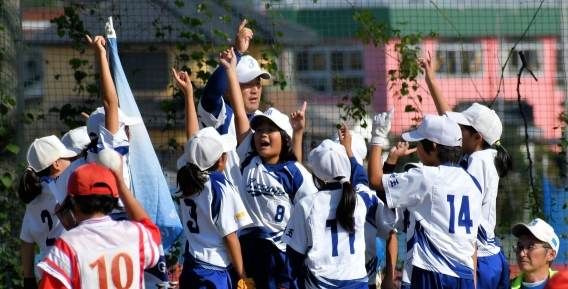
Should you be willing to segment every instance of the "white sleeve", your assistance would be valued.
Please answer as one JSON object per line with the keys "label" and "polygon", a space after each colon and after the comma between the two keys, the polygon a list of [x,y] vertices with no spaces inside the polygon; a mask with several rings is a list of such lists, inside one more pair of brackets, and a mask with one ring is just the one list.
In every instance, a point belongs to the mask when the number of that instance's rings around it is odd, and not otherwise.
{"label": "white sleeve", "polygon": [[376,213],[375,217],[377,226],[377,231],[376,236],[384,240],[388,239],[391,231],[398,232],[398,231],[395,227],[398,221],[399,217],[398,213],[399,209],[394,209],[394,211],[387,206],[379,199],[375,196],[377,198],[378,204]]}
{"label": "white sleeve", "polygon": [[26,212],[22,223],[22,226],[20,234],[20,239],[28,243],[35,243],[35,241],[30,231],[30,226],[29,222],[31,221],[30,214],[26,208]]}
{"label": "white sleeve", "polygon": [[129,143],[124,124],[120,124],[119,128],[117,133],[113,134],[105,128],[102,122],[99,126],[99,144],[103,146],[101,147],[106,149],[108,148],[113,149],[115,148],[129,146]]}
{"label": "white sleeve", "polygon": [[251,152],[252,152],[251,144],[253,140],[253,135],[255,134],[251,131],[250,131],[243,141],[240,143],[236,149],[237,154],[241,162],[245,160],[247,155]]}
{"label": "white sleeve", "polygon": [[485,182],[486,180],[485,176],[486,168],[484,167],[484,163],[482,159],[475,157],[469,156],[468,161],[468,165],[467,172],[473,176],[478,182],[482,190],[483,195],[484,197],[487,190]]}
{"label": "white sleeve", "polygon": [[425,174],[427,171],[421,168],[415,168],[417,169],[412,169],[405,173],[393,174],[384,174],[382,180],[386,196],[388,208],[411,207],[419,203],[425,195],[425,193],[433,184],[435,180],[432,178],[428,178]]}
{"label": "white sleeve", "polygon": [[221,186],[222,194],[221,206],[218,218],[215,223],[221,237],[224,237],[231,233],[252,225],[252,221],[239,195],[231,184],[227,181],[225,185]]}
{"label": "white sleeve", "polygon": [[312,174],[308,172],[306,168],[301,164],[297,162],[293,163],[298,168],[302,175],[304,181],[297,191],[296,190],[293,202],[295,204],[296,204],[303,198],[310,195],[314,194],[318,192],[318,190],[315,185],[313,179]]}
{"label": "white sleeve", "polygon": [[304,201],[295,206],[288,221],[284,234],[282,237],[282,241],[291,247],[296,251],[301,254],[307,254],[308,249],[311,245],[311,236],[312,236],[308,218],[311,206],[311,202],[308,204],[305,199]]}

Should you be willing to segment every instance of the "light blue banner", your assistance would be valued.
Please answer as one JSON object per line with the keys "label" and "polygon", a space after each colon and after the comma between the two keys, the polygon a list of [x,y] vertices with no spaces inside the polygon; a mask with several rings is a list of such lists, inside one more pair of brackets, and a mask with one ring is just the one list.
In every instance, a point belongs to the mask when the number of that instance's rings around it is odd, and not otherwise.
{"label": "light blue banner", "polygon": [[[163,248],[167,251],[172,244],[177,240],[182,231],[182,226],[174,205],[168,186],[144,122],[129,127],[131,136],[130,145],[130,167],[132,179],[132,190],[137,199],[146,210],[152,220],[161,230]],[[117,42],[116,38],[107,38],[107,48],[109,51],[109,58],[111,70],[117,91],[121,110],[128,116],[135,117],[141,117],[141,115],[123,70],[118,54]]]}

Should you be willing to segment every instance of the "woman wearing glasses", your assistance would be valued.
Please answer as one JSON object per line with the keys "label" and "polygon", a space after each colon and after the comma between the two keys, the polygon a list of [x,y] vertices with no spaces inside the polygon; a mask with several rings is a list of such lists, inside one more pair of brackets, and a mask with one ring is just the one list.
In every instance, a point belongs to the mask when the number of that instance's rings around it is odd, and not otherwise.
{"label": "woman wearing glasses", "polygon": [[560,244],[559,239],[551,225],[538,218],[527,224],[519,223],[512,228],[512,234],[518,238],[517,245],[512,247],[516,254],[518,267],[523,272],[511,282],[511,289],[539,289],[544,288],[549,279],[558,272],[550,269],[550,265],[557,255]]}

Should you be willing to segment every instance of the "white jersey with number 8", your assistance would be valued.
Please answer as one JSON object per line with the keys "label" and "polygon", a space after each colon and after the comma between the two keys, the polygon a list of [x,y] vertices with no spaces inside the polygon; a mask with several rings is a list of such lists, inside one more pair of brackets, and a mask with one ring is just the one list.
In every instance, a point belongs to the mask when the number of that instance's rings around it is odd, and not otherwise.
{"label": "white jersey with number 8", "polygon": [[142,288],[143,278],[143,270],[156,264],[159,258],[158,243],[160,238],[158,228],[148,219],[144,219],[140,222],[114,221],[106,217],[85,220],[77,227],[61,236],[44,260],[38,266],[39,274],[49,274],[56,278],[68,288],[94,288],[109,289]]}

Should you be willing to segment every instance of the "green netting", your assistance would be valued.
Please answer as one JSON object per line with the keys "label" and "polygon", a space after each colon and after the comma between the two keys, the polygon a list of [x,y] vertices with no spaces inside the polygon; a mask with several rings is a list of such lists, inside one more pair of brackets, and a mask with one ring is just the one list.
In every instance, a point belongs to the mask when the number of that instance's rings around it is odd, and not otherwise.
{"label": "green netting", "polygon": [[[2,105],[0,119],[0,166],[3,171],[22,171],[18,162],[25,162],[24,153],[33,139],[51,134],[61,136],[70,129],[85,124],[80,112],[89,112],[100,105],[95,57],[82,36],[103,34],[105,18],[112,15],[119,42],[122,62],[170,186],[175,189],[176,163],[185,142],[183,99],[173,85],[170,68],[189,70],[198,98],[208,77],[216,67],[218,52],[231,46],[241,19],[246,18],[255,35],[249,51],[274,78],[263,83],[263,109],[273,106],[287,113],[299,108],[304,100],[308,101],[307,115],[309,124],[304,137],[304,156],[322,141],[336,133],[336,126],[344,116],[349,125],[366,138],[370,137],[370,121],[375,113],[395,107],[397,112],[390,138],[391,143],[399,141],[401,134],[416,125],[424,115],[437,112],[417,65],[406,67],[416,56],[430,58],[435,62],[436,78],[451,107],[459,111],[476,101],[495,109],[503,121],[504,132],[501,142],[514,157],[514,170],[501,181],[497,205],[497,232],[512,269],[516,270],[515,256],[510,248],[515,239],[509,232],[513,223],[530,220],[537,214],[551,222],[561,239],[562,245],[554,266],[563,266],[567,261],[566,216],[566,158],[563,153],[567,93],[565,72],[566,8],[557,1],[532,2],[506,1],[455,1],[395,0],[366,1],[328,0],[261,1],[117,0],[110,1],[0,0],[0,82]],[[6,173],[2,180],[6,206],[17,206],[18,210],[0,208],[0,218],[10,231],[0,231],[0,245],[8,258],[18,259],[18,233],[22,212],[14,191],[18,179]],[[523,51],[537,82],[524,70],[518,95],[518,74],[521,64],[517,51]],[[401,240],[399,259],[404,258],[406,243]],[[0,285],[12,286],[7,276]],[[415,155],[399,162],[418,160]],[[535,185],[531,187],[531,171]],[[8,96],[18,105],[11,105]]]}

